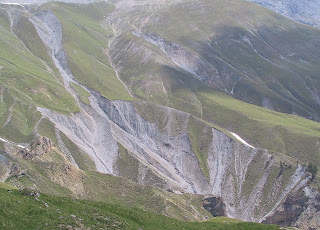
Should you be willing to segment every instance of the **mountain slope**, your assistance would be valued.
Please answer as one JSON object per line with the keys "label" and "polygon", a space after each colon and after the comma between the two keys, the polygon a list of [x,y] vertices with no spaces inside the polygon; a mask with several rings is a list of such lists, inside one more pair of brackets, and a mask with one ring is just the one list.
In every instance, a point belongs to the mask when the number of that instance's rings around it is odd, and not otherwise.
{"label": "mountain slope", "polygon": [[[2,55],[20,68],[27,64],[31,66],[15,74],[15,68],[8,64],[1,69],[1,83],[6,90],[2,97],[3,114],[1,131],[2,153],[2,180],[25,187],[36,187],[47,193],[77,197],[118,203],[125,202],[134,207],[141,206],[151,211],[182,219],[201,220],[208,212],[200,206],[203,195],[222,197],[228,216],[248,221],[273,223],[274,215],[289,197],[303,193],[310,200],[311,175],[306,166],[309,162],[320,164],[320,123],[292,115],[277,112],[240,101],[235,98],[289,113],[295,113],[316,119],[318,110],[317,43],[318,30],[292,22],[260,7],[243,1],[194,1],[135,1],[101,2],[85,5],[50,2],[39,6],[0,5],[3,12],[2,30],[9,35],[2,40],[8,43],[15,37],[18,47],[27,47],[7,52],[12,55],[17,52],[24,61],[17,62],[9,55]],[[11,79],[11,72],[19,79],[31,71],[33,76],[45,68],[43,88],[48,88],[51,81],[61,87],[63,100],[46,104],[46,97],[34,91],[34,95],[39,96],[39,101],[16,96],[4,79]],[[54,151],[30,160],[22,158],[19,149],[30,148],[29,142],[40,135],[49,137],[56,146]],[[290,220],[290,225],[308,227],[318,226],[298,218],[317,218],[319,213],[312,202],[306,202],[303,209]],[[28,171],[28,176],[12,175],[13,163]],[[290,43],[277,46],[278,38],[284,35]],[[294,50],[298,56],[282,57],[288,51]],[[26,96],[30,92],[26,86],[17,91]],[[122,179],[93,172],[88,170],[128,178]],[[119,199],[119,189],[125,189],[126,193]],[[191,196],[196,204],[187,203]],[[154,202],[158,204],[159,209],[153,210]],[[302,56],[308,58],[307,63],[301,61]],[[40,87],[35,83],[33,91]]]}
{"label": "mountain slope", "polygon": [[[307,114],[303,110],[314,110],[313,114],[317,116],[316,108],[319,107],[316,88],[312,94],[305,86],[318,88],[319,84],[318,69],[307,76],[312,67],[318,68],[318,61],[312,52],[318,48],[303,47],[309,42],[317,44],[316,36],[320,31],[294,23],[253,4],[240,1],[189,1],[155,6],[151,4],[126,6],[119,4],[118,10],[111,19],[115,28],[119,28],[120,34],[114,41],[111,56],[123,80],[138,98],[178,109],[192,114],[212,123],[239,134],[256,146],[294,155],[299,158],[299,151],[308,152],[301,157],[311,154],[313,159],[319,159],[318,135],[310,146],[312,131],[307,131],[299,144],[295,141],[300,128],[292,127],[293,123],[305,126],[309,121],[288,122],[289,116],[277,124],[279,116],[264,110],[241,103],[206,86],[207,85],[227,91],[233,96],[249,102],[284,112]],[[314,65],[306,66],[294,57],[284,58],[289,50],[314,58]],[[319,123],[310,123],[310,129],[319,130]],[[307,38],[308,34],[313,34],[315,39]],[[308,78],[309,84],[300,77],[303,76]],[[256,113],[257,109],[263,113]],[[313,145],[312,150],[307,150]],[[272,28],[276,24],[278,28]],[[297,75],[301,71],[302,76]]]}
{"label": "mountain slope", "polygon": [[[87,171],[80,169],[74,164],[72,155],[60,152],[58,148],[51,144],[46,146],[48,139],[44,137],[40,137],[28,147],[29,151],[20,147],[15,143],[6,143],[1,151],[0,160],[0,176],[1,180],[13,185],[19,189],[30,188],[52,195],[103,202],[114,205],[118,205],[133,208],[139,208],[149,212],[165,215],[183,220],[194,221],[203,220],[211,214],[202,206],[206,197],[201,195],[187,194],[177,194],[163,190],[153,186],[145,185],[140,185],[122,177],[118,177],[102,174],[95,171]],[[219,209],[224,209],[218,206],[212,210],[218,213]],[[86,156],[78,155],[77,163],[79,158],[85,160]]]}
{"label": "mountain slope", "polygon": [[54,229],[61,228],[68,229],[73,228],[88,229],[98,229],[102,228],[113,229],[148,229],[152,230],[161,229],[215,229],[219,230],[226,229],[279,229],[279,227],[268,225],[242,222],[225,218],[218,218],[211,221],[203,222],[184,222],[158,215],[149,213],[138,209],[129,209],[124,207],[89,201],[84,201],[58,197],[41,194],[31,190],[25,190],[19,191],[4,184],[0,184],[0,195],[1,212],[0,225],[2,229],[20,229],[18,228],[31,229],[37,228],[46,229]]}
{"label": "mountain slope", "polygon": [[[114,49],[115,64],[119,59],[118,68],[123,69],[121,75],[129,85],[144,84],[149,81],[154,82],[153,88],[157,89],[157,83],[160,75],[162,79],[167,75],[175,75],[156,69],[167,66],[182,70],[184,75],[188,73],[211,87],[220,89],[229,94],[239,99],[279,111],[289,113],[295,113],[309,118],[318,119],[319,107],[319,90],[318,63],[319,59],[317,55],[319,30],[295,23],[260,7],[256,5],[237,0],[233,1],[188,1],[165,5],[159,9],[155,7],[152,15],[147,13],[148,4],[128,7],[119,5],[119,13],[114,14],[114,26],[119,28],[123,35],[119,37]],[[120,62],[125,58],[137,56],[140,51],[140,61],[153,55],[153,58],[143,62],[146,69],[136,69],[129,68],[138,61],[135,57],[124,63]],[[142,46],[139,50],[131,45],[129,50],[118,49],[117,45],[124,47],[132,41]],[[152,54],[154,50],[168,61],[161,63],[161,58]],[[144,50],[152,45],[152,50],[145,54]],[[144,85],[137,87],[140,91],[144,89]],[[150,97],[150,92],[145,92],[145,97]],[[141,38],[145,41],[142,45]],[[158,94],[162,95],[160,89]]]}

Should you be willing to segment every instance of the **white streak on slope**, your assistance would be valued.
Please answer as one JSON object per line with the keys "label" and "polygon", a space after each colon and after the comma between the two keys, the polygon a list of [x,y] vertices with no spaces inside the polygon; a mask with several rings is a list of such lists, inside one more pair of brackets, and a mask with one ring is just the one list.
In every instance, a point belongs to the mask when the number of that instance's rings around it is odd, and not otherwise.
{"label": "white streak on slope", "polygon": [[238,135],[234,133],[231,132],[231,134],[235,137],[237,137],[235,138],[239,140],[239,141],[247,146],[249,146],[251,148],[255,149],[255,147],[253,147],[253,146],[249,144]]}
{"label": "white streak on slope", "polygon": [[8,141],[2,138],[0,138],[0,141],[7,143],[8,143]]}

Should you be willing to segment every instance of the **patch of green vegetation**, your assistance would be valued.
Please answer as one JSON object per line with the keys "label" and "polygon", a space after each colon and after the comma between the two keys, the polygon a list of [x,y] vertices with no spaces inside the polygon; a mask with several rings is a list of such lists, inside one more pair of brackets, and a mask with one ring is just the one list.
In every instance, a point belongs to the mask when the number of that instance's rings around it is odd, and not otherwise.
{"label": "patch of green vegetation", "polygon": [[261,179],[264,173],[265,174],[266,173],[264,168],[261,167],[261,162],[263,161],[262,156],[263,158],[263,151],[259,151],[253,159],[251,163],[248,167],[246,175],[245,181],[242,187],[242,194],[248,198],[250,195],[254,190],[258,183]]}
{"label": "patch of green vegetation", "polygon": [[0,203],[1,207],[0,214],[0,225],[2,229],[39,229],[74,228],[85,228],[98,229],[102,228],[111,229],[148,229],[152,230],[161,229],[214,229],[218,230],[227,229],[247,230],[254,229],[280,229],[276,226],[242,222],[223,218],[215,218],[206,222],[184,222],[163,216],[150,213],[137,209],[130,209],[117,205],[111,205],[103,203],[65,198],[58,197],[42,194],[36,200],[34,191],[30,190],[22,190],[21,192],[13,189],[8,192],[8,188],[5,184],[0,184]]}
{"label": "patch of green vegetation", "polygon": [[206,125],[205,123],[198,119],[194,117],[190,117],[189,119],[188,130],[188,134],[192,149],[198,159],[200,167],[204,175],[207,177],[208,181],[210,180],[210,175],[207,160],[208,158],[208,154],[209,146],[212,140],[212,134],[211,127]]}
{"label": "patch of green vegetation", "polygon": [[147,102],[135,101],[134,105],[139,115],[143,117],[147,122],[155,123],[161,132],[167,131],[169,135],[173,136],[177,136],[185,131],[185,126],[187,125],[189,114],[167,107],[160,106],[156,104]]}
{"label": "patch of green vegetation", "polygon": [[136,158],[132,156],[130,152],[126,149],[119,143],[118,144],[118,150],[119,154],[116,162],[118,175],[122,176],[136,182],[138,182],[139,168],[139,162]]}
{"label": "patch of green vegetation", "polygon": [[313,181],[316,177],[318,170],[318,169],[317,165],[313,164],[314,163],[309,163],[307,169],[307,171],[311,173],[312,177],[311,180]]}
{"label": "patch of green vegetation", "polygon": [[61,133],[60,132],[61,138],[65,146],[71,154],[73,158],[79,167],[80,169],[85,170],[92,171],[96,170],[96,166],[94,162],[87,153],[83,152],[83,150],[79,149],[65,134]]}
{"label": "patch of green vegetation", "polygon": [[38,125],[37,130],[38,134],[42,136],[44,136],[50,138],[56,146],[58,145],[58,141],[55,132],[55,126],[49,119],[45,118],[43,118]]}
{"label": "patch of green vegetation", "polygon": [[38,113],[34,107],[17,100],[11,96],[10,91],[6,90],[7,89],[2,88],[1,92],[2,98],[2,102],[0,105],[0,123],[2,127],[0,130],[0,136],[4,137],[12,141],[19,142],[31,142],[34,137],[33,132],[35,126],[37,122],[41,117],[40,113]]}
{"label": "patch of green vegetation", "polygon": [[147,121],[152,122],[150,123],[155,123],[160,130],[160,131],[164,131],[167,125],[169,117],[168,118],[167,108],[163,108],[155,104],[146,102],[141,102],[137,101],[133,103],[135,107],[135,108],[139,114],[141,116]]}
{"label": "patch of green vegetation", "polygon": [[0,189],[16,190],[18,189],[18,188],[7,183],[0,182]]}
{"label": "patch of green vegetation", "polygon": [[[87,192],[86,197],[92,200],[107,202],[109,204],[114,204],[118,205],[125,204],[127,207],[138,208],[151,212],[177,218],[181,220],[191,220],[193,221],[202,219],[206,216],[210,215],[202,206],[202,195],[186,194],[180,195],[164,191],[152,186],[143,186],[121,177],[117,177],[110,175],[101,174],[96,172],[85,172],[84,183],[84,188]],[[147,172],[147,176],[153,172]],[[193,209],[190,209],[190,205],[192,205]]]}
{"label": "patch of green vegetation", "polygon": [[77,111],[78,108],[70,94],[66,91],[60,82],[51,74],[47,72],[47,68],[39,58],[33,55],[13,33],[5,30],[0,30],[0,49],[2,50],[0,58],[0,64],[3,68],[0,71],[0,84],[1,88],[5,88],[10,94],[13,97],[31,105],[43,107],[47,108],[67,114]]}
{"label": "patch of green vegetation", "polygon": [[27,187],[28,188],[32,188],[34,184],[32,182],[29,178],[24,176],[19,178],[15,176],[12,176],[8,178],[5,182],[8,184],[13,186],[14,187],[19,188],[23,188]]}
{"label": "patch of green vegetation", "polygon": [[13,31],[28,49],[31,53],[43,61],[48,65],[48,74],[50,74],[59,79],[60,82],[62,82],[62,79],[58,70],[55,66],[51,58],[52,57],[49,57],[47,49],[38,35],[36,30],[33,25],[30,21],[27,14],[26,15],[22,15],[22,16],[17,22],[13,28]]}
{"label": "patch of green vegetation", "polygon": [[114,10],[114,5],[104,2],[100,2],[98,3],[78,5],[62,3],[50,3],[42,7],[51,9],[61,22],[63,29],[63,42],[68,60],[68,64],[75,78],[88,87],[96,91],[101,93],[101,95],[111,100],[124,100],[129,101],[134,100],[130,95],[121,81],[117,79],[116,73],[111,64],[108,55],[108,46],[109,40],[113,36],[111,28],[102,21]]}
{"label": "patch of green vegetation", "polygon": [[0,11],[0,22],[1,28],[2,26],[5,30],[9,31],[10,29],[10,23],[7,12],[6,13],[5,9],[1,8]]}
{"label": "patch of green vegetation", "polygon": [[[273,164],[270,168],[267,180],[265,184],[265,187],[263,191],[263,197],[267,197],[269,193],[270,194],[271,194],[271,190],[276,182],[277,182],[277,178],[280,173],[280,168],[274,165]],[[268,207],[272,208],[272,204],[268,203],[270,204],[265,204],[269,206]]]}
{"label": "patch of green vegetation", "polygon": [[88,105],[90,104],[90,100],[89,99],[90,93],[80,86],[72,82],[71,81],[70,85],[76,92],[82,102]]}
{"label": "patch of green vegetation", "polygon": [[209,91],[202,91],[197,94],[203,105],[203,116],[208,120],[228,130],[231,130],[239,134],[244,138],[248,140],[256,147],[262,147],[277,152],[282,152],[305,162],[312,159],[320,163],[320,153],[316,145],[317,141],[320,137],[320,123],[316,122],[292,115],[279,113],[256,106],[235,100],[231,97],[221,93]]}

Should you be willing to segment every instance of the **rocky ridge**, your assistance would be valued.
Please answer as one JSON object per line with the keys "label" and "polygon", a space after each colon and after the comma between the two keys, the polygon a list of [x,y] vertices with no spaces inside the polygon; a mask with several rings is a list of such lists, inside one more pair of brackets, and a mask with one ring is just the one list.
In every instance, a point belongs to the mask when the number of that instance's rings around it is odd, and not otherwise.
{"label": "rocky ridge", "polygon": [[29,160],[36,156],[40,156],[51,151],[54,146],[52,140],[46,137],[39,137],[31,143],[29,148],[23,148],[21,151],[22,157],[28,160]]}

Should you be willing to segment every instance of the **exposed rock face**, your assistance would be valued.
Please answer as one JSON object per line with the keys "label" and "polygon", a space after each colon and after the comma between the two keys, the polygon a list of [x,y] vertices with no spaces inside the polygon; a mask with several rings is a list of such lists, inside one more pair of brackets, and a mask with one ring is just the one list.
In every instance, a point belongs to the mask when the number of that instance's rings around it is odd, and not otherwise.
{"label": "exposed rock face", "polygon": [[[212,129],[212,139],[209,145],[207,164],[209,168],[210,176],[209,180],[204,175],[199,165],[198,160],[192,149],[186,130],[190,115],[165,107],[159,107],[159,112],[164,110],[169,121],[175,116],[180,115],[179,125],[181,130],[177,133],[169,133],[174,123],[168,122],[161,131],[155,123],[151,123],[142,118],[131,103],[119,101],[111,102],[94,93],[93,96],[97,102],[95,110],[87,108],[91,115],[96,113],[97,119],[90,118],[89,127],[84,121],[89,120],[85,111],[70,117],[42,109],[38,109],[42,114],[56,124],[57,128],[63,132],[82,149],[89,153],[96,162],[99,171],[119,175],[113,170],[118,158],[118,152],[112,148],[99,150],[91,140],[98,141],[102,143],[119,143],[129,150],[133,157],[138,160],[138,168],[145,169],[136,171],[139,183],[143,183],[146,170],[149,170],[161,180],[167,183],[166,187],[181,191],[202,194],[210,194],[221,197],[225,202],[227,215],[237,218],[252,221],[262,221],[265,215],[272,212],[292,192],[304,186],[308,180],[305,176],[305,168],[299,165],[284,169],[280,167],[280,162],[276,161],[266,150],[254,149],[243,145],[233,140],[218,130]],[[108,135],[94,135],[98,133],[108,133]],[[279,172],[274,175],[274,171]],[[90,126],[90,132],[87,131]]]}
{"label": "exposed rock face", "polygon": [[295,194],[288,197],[285,201],[282,206],[284,210],[277,210],[274,214],[273,216],[267,217],[265,221],[263,221],[264,223],[271,224],[275,224],[283,226],[290,226],[297,220],[300,215],[307,207],[307,203],[309,199],[308,197],[304,196],[304,194],[298,193],[300,194]]}
{"label": "exposed rock face", "polygon": [[166,41],[161,37],[154,35],[150,34],[144,35],[136,31],[133,34],[146,40],[150,42],[160,48],[168,57],[170,59],[177,65],[184,70],[190,73],[202,81],[213,87],[215,87],[225,91],[228,91],[224,85],[224,83],[220,78],[218,70],[211,64],[206,60],[197,54],[197,53],[182,47],[180,45]]}
{"label": "exposed rock face", "polygon": [[11,169],[10,171],[10,169],[12,166],[10,162],[6,159],[6,157],[1,154],[0,155],[0,182],[3,182],[9,177]]}
{"label": "exposed rock face", "polygon": [[320,193],[316,189],[307,187],[301,190],[300,190],[295,193],[290,195],[280,207],[275,211],[273,215],[267,217],[263,222],[269,224],[275,224],[283,226],[293,226],[302,229],[310,230],[311,229],[318,229],[320,220]]}
{"label": "exposed rock face", "polygon": [[320,27],[320,3],[319,1],[301,0],[247,0],[253,2],[254,2],[272,10],[284,16],[300,22],[308,24],[313,26]]}
{"label": "exposed rock face", "polygon": [[203,207],[212,214],[212,216],[216,217],[219,216],[226,216],[226,207],[221,198],[215,197],[208,197],[203,200]]}
{"label": "exposed rock face", "polygon": [[31,159],[36,156],[40,156],[46,153],[50,152],[50,150],[54,147],[54,143],[49,138],[40,136],[41,137],[39,137],[31,143],[30,148],[30,150],[25,148],[26,149],[22,149],[21,151],[23,158],[30,160]]}
{"label": "exposed rock face", "polygon": [[62,26],[60,22],[56,16],[50,11],[43,11],[38,13],[33,17],[30,20],[33,24],[39,35],[39,36],[48,49],[48,52],[54,62],[56,66],[59,70],[64,80],[65,86],[69,88],[69,83],[72,79],[71,78],[71,71],[68,66],[67,59],[65,52],[63,48],[62,39]]}
{"label": "exposed rock face", "polygon": [[[161,113],[166,121],[161,130],[158,124],[147,121],[139,114],[132,103],[121,101],[110,101],[102,97],[98,93],[88,90],[91,94],[90,105],[82,105],[82,109],[79,113],[67,116],[41,108],[37,108],[42,114],[55,124],[57,129],[61,131],[81,149],[89,154],[95,162],[98,171],[123,176],[118,169],[118,142],[129,151],[133,158],[137,159],[138,169],[135,176],[127,177],[143,184],[147,183],[160,184],[164,188],[173,189],[178,191],[202,194],[210,194],[222,197],[226,204],[226,211],[229,216],[250,221],[261,221],[263,217],[280,204],[293,189],[298,189],[306,183],[305,174],[305,168],[300,166],[293,166],[293,170],[283,173],[273,182],[275,178],[270,172],[274,170],[279,170],[279,163],[265,150],[252,149],[236,142],[218,130],[211,128],[212,138],[209,144],[207,163],[210,173],[209,178],[205,177],[199,165],[197,157],[194,153],[188,135],[189,114],[166,107],[160,106],[154,108]],[[45,43],[64,80],[65,85],[68,89],[70,80],[81,86],[73,77],[66,60],[61,41],[61,27],[50,11],[38,15],[33,22],[42,40],[54,40],[56,36],[60,42]],[[257,174],[257,169],[261,169],[254,184],[249,177],[251,173]],[[271,186],[267,193],[262,192]],[[195,74],[197,69],[191,69]],[[153,175],[152,179],[147,175]],[[47,33],[40,32],[47,30]],[[142,102],[141,107],[145,106]]]}
{"label": "exposed rock face", "polygon": [[27,175],[27,171],[22,169],[19,165],[15,164],[13,164],[11,169],[10,174],[11,176],[15,176],[19,178],[21,178],[23,176]]}
{"label": "exposed rock face", "polygon": [[[62,28],[57,18],[49,10],[38,14],[32,21],[53,59],[63,78],[66,89],[75,96],[75,92],[70,89],[69,82],[77,84],[90,93],[90,105],[83,105],[79,113],[68,116],[42,108],[37,108],[42,115],[54,123],[57,129],[63,133],[94,160],[98,171],[127,177],[140,183],[160,184],[164,188],[182,192],[219,196],[225,203],[224,209],[221,200],[207,200],[214,211],[217,204],[219,208],[219,214],[226,212],[228,216],[244,220],[260,222],[274,213],[275,209],[292,193],[305,186],[309,178],[306,176],[305,167],[288,161],[289,168],[280,167],[280,162],[271,155],[268,150],[250,148],[235,141],[222,132],[209,126],[207,128],[212,136],[208,142],[207,156],[197,156],[189,139],[188,130],[191,115],[165,106],[154,106],[155,114],[161,114],[162,124],[148,120],[137,111],[137,105],[144,107],[148,103],[140,102],[133,103],[122,101],[110,101],[93,91],[79,84],[74,78],[68,66],[62,43]],[[136,162],[135,166],[139,170],[131,170],[137,175],[122,174],[119,165],[119,144],[122,145]],[[173,56],[173,60],[186,70],[197,75],[200,79],[207,74],[191,63],[184,67],[181,57],[164,44],[157,38],[152,38],[164,51]],[[204,169],[199,166],[200,157],[203,157],[210,175],[205,176]],[[208,65],[200,60],[195,64]],[[178,48],[179,52],[189,53]]]}

